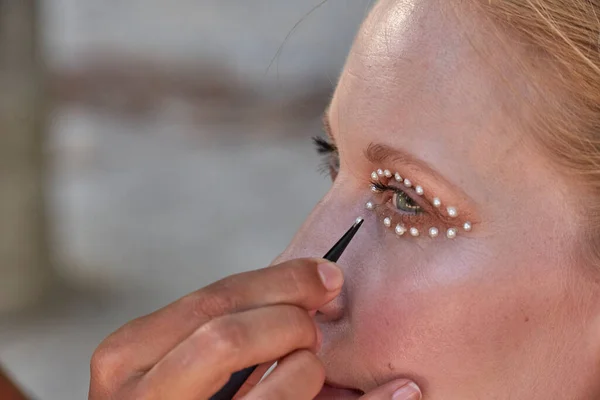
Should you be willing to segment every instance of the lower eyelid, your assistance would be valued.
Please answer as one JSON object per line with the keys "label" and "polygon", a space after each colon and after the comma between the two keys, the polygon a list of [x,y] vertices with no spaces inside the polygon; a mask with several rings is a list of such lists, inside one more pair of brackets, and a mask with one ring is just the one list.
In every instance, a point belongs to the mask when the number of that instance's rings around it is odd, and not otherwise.
{"label": "lower eyelid", "polygon": [[426,225],[433,220],[432,216],[424,212],[416,214],[401,213],[400,211],[394,210],[388,201],[385,202],[375,209],[377,213],[382,219],[386,217],[390,217],[393,221],[394,225],[399,223],[403,224],[407,226],[422,226]]}
{"label": "lower eyelid", "polygon": [[[435,207],[431,201],[422,196],[411,195],[410,191],[391,185],[382,184],[381,182],[371,180],[371,186],[379,188],[379,192],[376,192],[376,196],[380,197],[380,201],[374,202],[377,203],[374,209],[382,220],[387,217],[390,217],[394,226],[400,223],[406,226],[407,228],[414,227],[420,230],[427,229],[434,227],[443,230],[463,226],[464,221],[456,218],[452,218],[442,213],[440,209]],[[414,203],[420,207],[421,211],[416,214],[403,213],[394,206],[391,199],[394,192],[402,192],[412,199]]]}
{"label": "lower eyelid", "polygon": [[444,230],[448,228],[445,223],[444,223],[432,213],[425,210],[417,214],[404,214],[394,208],[390,201],[393,194],[389,193],[382,193],[379,204],[374,210],[380,220],[383,221],[384,218],[388,217],[392,219],[392,227],[394,227],[398,224],[401,224],[408,228],[415,227],[421,230],[427,230],[432,227],[435,227],[441,230]]}

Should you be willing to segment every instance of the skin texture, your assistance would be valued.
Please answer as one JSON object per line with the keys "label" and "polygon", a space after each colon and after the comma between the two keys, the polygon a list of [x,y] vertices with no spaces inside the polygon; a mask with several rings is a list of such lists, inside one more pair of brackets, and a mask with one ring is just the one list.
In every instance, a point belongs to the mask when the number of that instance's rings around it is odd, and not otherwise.
{"label": "skin texture", "polygon": [[[527,124],[530,106],[522,102],[506,84],[507,78],[517,89],[528,82],[517,64],[502,51],[478,52],[478,44],[488,49],[502,48],[497,32],[486,27],[473,9],[434,0],[394,1],[384,0],[377,4],[360,31],[328,111],[332,139],[338,147],[341,166],[330,191],[318,205],[279,260],[322,254],[357,216],[365,215],[365,224],[340,261],[346,280],[340,297],[320,309],[316,317],[324,336],[320,355],[329,381],[367,392],[395,378],[409,377],[419,384],[426,399],[600,399],[600,296],[598,273],[578,260],[579,227],[586,222],[578,215],[577,188],[561,177],[529,138]],[[369,176],[376,168],[388,168],[421,184],[429,195],[434,194],[458,207],[459,214],[476,221],[472,233],[461,233],[457,239],[398,238],[380,222],[393,212],[369,213],[363,208],[366,201],[379,198],[369,191]],[[402,162],[372,163],[365,156],[365,150],[375,142],[399,149],[426,163],[448,182],[443,184],[424,168]],[[426,224],[446,227],[433,216]]]}

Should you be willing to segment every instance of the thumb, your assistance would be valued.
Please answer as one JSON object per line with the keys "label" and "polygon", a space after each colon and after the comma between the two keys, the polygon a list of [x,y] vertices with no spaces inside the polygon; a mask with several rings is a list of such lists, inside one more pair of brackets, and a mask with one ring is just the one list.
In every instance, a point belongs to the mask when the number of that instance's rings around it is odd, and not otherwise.
{"label": "thumb", "polygon": [[422,400],[422,395],[420,389],[415,383],[408,380],[395,380],[379,387],[361,397],[360,400]]}

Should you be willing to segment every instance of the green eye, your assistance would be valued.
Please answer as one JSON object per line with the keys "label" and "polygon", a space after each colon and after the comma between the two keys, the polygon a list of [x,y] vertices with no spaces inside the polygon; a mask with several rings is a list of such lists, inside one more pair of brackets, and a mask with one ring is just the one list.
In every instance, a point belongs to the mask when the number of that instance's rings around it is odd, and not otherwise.
{"label": "green eye", "polygon": [[415,201],[411,198],[403,191],[395,191],[392,199],[394,207],[395,207],[400,211],[409,214],[414,215],[419,214],[423,211],[421,207],[415,203]]}

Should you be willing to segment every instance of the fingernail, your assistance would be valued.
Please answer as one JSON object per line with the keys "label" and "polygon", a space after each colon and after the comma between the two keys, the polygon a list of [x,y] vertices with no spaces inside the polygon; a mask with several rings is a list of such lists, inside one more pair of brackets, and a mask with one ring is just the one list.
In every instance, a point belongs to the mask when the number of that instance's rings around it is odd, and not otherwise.
{"label": "fingernail", "polygon": [[335,291],[339,289],[343,284],[343,275],[339,267],[334,264],[330,262],[325,262],[318,265],[318,269],[320,277],[325,288],[329,291]]}
{"label": "fingernail", "polygon": [[392,400],[420,400],[422,396],[421,397],[421,392],[419,388],[416,384],[411,382],[403,386],[394,392],[393,397],[392,395]]}

